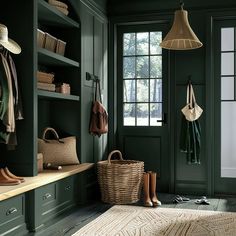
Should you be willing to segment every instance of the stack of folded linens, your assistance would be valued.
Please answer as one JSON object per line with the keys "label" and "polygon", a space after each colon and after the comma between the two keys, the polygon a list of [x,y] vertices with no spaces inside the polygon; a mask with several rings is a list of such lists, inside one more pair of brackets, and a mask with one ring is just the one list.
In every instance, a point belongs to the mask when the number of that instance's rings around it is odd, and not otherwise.
{"label": "stack of folded linens", "polygon": [[54,83],[53,85],[54,78],[54,74],[52,73],[48,73],[40,71],[38,71],[37,74],[37,88],[41,90],[54,91],[55,91],[56,87]]}
{"label": "stack of folded linens", "polygon": [[65,15],[68,15],[69,13],[68,9],[68,5],[66,3],[56,0],[48,0],[48,3],[53,6],[55,7],[61,12]]}

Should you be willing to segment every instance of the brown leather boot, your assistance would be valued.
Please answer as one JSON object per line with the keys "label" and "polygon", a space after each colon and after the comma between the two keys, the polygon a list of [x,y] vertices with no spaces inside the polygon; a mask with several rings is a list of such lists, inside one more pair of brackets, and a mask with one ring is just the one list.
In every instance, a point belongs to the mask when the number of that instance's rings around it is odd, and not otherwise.
{"label": "brown leather boot", "polygon": [[149,171],[148,174],[149,172],[150,178],[150,197],[154,207],[161,206],[161,202],[157,199],[156,192],[156,172]]}
{"label": "brown leather boot", "polygon": [[15,176],[13,173],[12,174],[6,166],[4,169],[5,174],[9,177],[13,179],[20,180],[20,182],[25,182],[24,178],[23,177]]}
{"label": "brown leather boot", "polygon": [[11,177],[8,177],[4,171],[5,170],[1,168],[0,171],[0,186],[6,186],[13,185],[17,185],[21,183],[20,180],[9,178]]}
{"label": "brown leather boot", "polygon": [[144,171],[143,178],[143,183],[144,199],[144,206],[151,207],[153,206],[153,204],[150,198],[149,191],[149,181],[150,177],[149,173],[145,173]]}

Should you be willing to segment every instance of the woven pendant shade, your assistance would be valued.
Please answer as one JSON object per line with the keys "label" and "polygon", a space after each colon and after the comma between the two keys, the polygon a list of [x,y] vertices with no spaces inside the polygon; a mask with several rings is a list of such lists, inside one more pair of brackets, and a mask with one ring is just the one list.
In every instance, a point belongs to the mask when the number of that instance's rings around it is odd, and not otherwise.
{"label": "woven pendant shade", "polygon": [[199,48],[203,45],[193,31],[190,26],[188,20],[188,12],[185,10],[181,9],[176,11],[175,12],[174,22],[171,29],[164,39],[160,44],[161,47],[166,49],[177,50],[189,50]]}

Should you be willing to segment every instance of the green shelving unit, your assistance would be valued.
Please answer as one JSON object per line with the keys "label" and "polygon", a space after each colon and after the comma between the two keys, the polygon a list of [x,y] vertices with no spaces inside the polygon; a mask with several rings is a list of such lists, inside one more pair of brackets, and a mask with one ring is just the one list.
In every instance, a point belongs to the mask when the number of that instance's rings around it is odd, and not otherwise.
{"label": "green shelving unit", "polygon": [[72,60],[61,55],[50,51],[46,49],[42,48],[38,48],[38,60],[39,64],[42,64],[50,66],[63,66],[76,67],[80,67],[79,62]]}
{"label": "green shelving unit", "polygon": [[80,97],[75,95],[69,95],[55,92],[40,90],[38,90],[38,98],[41,99],[58,100],[56,99],[60,100],[77,101],[81,100],[80,99]]}
{"label": "green shelving unit", "polygon": [[38,16],[39,20],[48,24],[49,25],[55,25],[59,27],[74,27],[78,28],[80,27],[79,23],[70,18],[62,13],[54,7],[47,3],[46,1],[42,0],[38,0]]}

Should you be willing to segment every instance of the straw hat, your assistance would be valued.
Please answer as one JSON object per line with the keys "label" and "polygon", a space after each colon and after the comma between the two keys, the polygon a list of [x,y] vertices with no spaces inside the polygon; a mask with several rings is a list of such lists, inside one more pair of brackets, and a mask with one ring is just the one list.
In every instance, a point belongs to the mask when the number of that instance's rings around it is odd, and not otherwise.
{"label": "straw hat", "polygon": [[5,48],[11,52],[15,54],[19,54],[21,51],[21,47],[13,40],[9,38],[8,37],[8,30],[6,26],[2,24],[0,24],[0,44]]}

